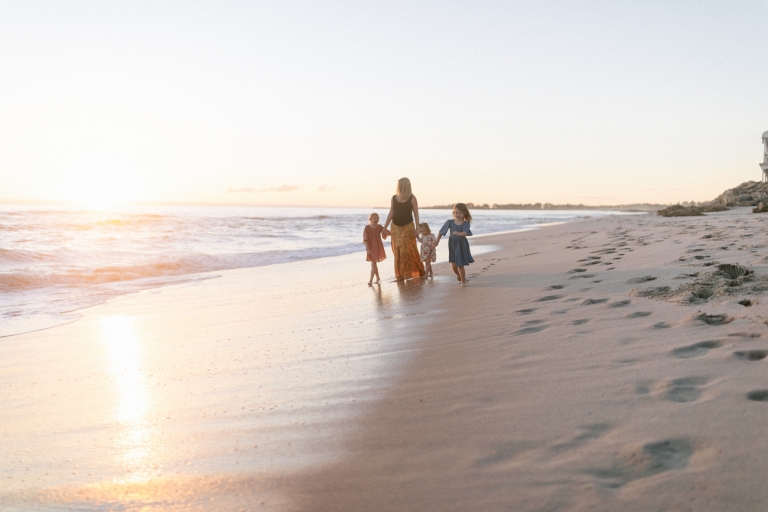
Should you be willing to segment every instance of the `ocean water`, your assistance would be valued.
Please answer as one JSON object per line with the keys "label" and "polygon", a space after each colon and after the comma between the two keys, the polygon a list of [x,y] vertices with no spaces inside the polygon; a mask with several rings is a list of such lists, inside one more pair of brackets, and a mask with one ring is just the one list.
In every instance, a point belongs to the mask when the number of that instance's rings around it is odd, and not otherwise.
{"label": "ocean water", "polygon": [[[215,277],[211,272],[347,254],[363,250],[362,231],[372,210],[378,212],[384,222],[387,209],[145,206],[112,211],[90,211],[76,208],[2,205],[0,209],[0,337],[56,325],[77,317],[77,311],[103,302],[115,296],[165,284]],[[528,229],[550,223],[610,214],[597,211],[490,211],[474,211],[473,231],[475,235]],[[450,216],[450,210],[421,210],[421,219],[436,231]]]}

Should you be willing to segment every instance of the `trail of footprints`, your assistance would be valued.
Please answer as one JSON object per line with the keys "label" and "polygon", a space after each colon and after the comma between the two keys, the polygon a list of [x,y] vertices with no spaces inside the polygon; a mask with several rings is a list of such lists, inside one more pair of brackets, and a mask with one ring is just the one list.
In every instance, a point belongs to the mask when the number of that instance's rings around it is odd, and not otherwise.
{"label": "trail of footprints", "polygon": [[484,266],[479,269],[478,271],[467,275],[467,278],[470,279],[478,277],[482,274],[487,272],[491,267],[495,266],[497,262],[505,260],[510,258],[506,257],[502,258],[490,257],[486,261]]}
{"label": "trail of footprints", "polygon": [[[665,471],[685,468],[697,449],[697,442],[686,438],[670,438],[648,443],[617,456],[613,464],[603,467],[584,470],[594,476],[605,488],[618,488],[634,480],[654,475]],[[613,270],[617,262],[634,250],[630,243],[643,246],[654,242],[649,237],[631,236],[629,231],[620,227],[615,229],[609,246],[597,249],[577,262],[582,264],[566,273],[568,281],[579,280],[572,285],[589,282],[599,283],[591,269]],[[689,375],[662,382],[639,382],[635,390],[638,395],[654,394],[665,400],[681,404],[698,402],[708,386],[714,383],[708,376]],[[612,429],[610,425],[600,424],[584,426],[570,438],[545,448],[543,454],[553,455],[582,445],[600,437]],[[671,349],[670,355],[683,360],[705,356],[726,346],[726,342],[721,339],[710,339]],[[481,468],[505,463],[532,449],[525,446],[502,445],[493,450],[492,454],[478,461],[477,467]],[[579,307],[600,307],[621,308],[631,305],[631,299],[611,302],[606,298],[570,298],[563,301],[580,301]],[[768,350],[762,349],[735,350],[731,356],[746,364],[768,360]],[[735,245],[725,233],[709,226],[703,240],[717,244],[719,250],[727,250]],[[549,326],[544,319],[525,320],[512,335],[518,336],[540,332]],[[695,318],[705,326],[718,328],[731,322],[732,318],[727,315],[714,315],[702,314]],[[553,284],[545,289],[550,292],[533,301],[544,305],[563,299],[565,295],[551,292],[565,289],[567,284]],[[689,247],[686,253],[703,266],[710,266],[716,263],[709,254],[699,254],[706,251],[704,247]],[[746,397],[750,401],[768,402],[768,389],[757,389],[747,392]],[[567,249],[588,249],[587,238],[596,232],[590,232],[572,240]],[[630,279],[626,284],[638,284],[654,281],[658,277],[646,275]],[[623,316],[627,319],[647,318],[653,314],[648,311],[635,311]],[[536,306],[515,311],[518,315],[529,316],[540,310]],[[761,333],[731,333],[730,337],[759,338]],[[672,328],[671,323],[657,322],[651,326],[655,329]],[[589,317],[571,321],[571,325],[578,326],[589,323]],[[698,273],[684,273],[679,278],[696,277]],[[550,315],[564,314],[568,309],[551,311]],[[744,299],[740,304],[750,306],[752,301]],[[666,239],[673,235],[663,235],[660,239]]]}
{"label": "trail of footprints", "polygon": [[[712,259],[713,253],[732,249],[755,252],[766,244],[746,244],[755,234],[746,232],[751,226],[742,225],[735,229],[724,230],[705,223],[703,228],[706,233],[700,237],[701,242],[689,245],[677,261],[693,261],[704,268],[720,263]],[[634,251],[632,245],[643,246],[653,243],[651,236],[633,235],[628,229],[618,226],[609,233],[609,243],[594,249],[577,262],[582,265],[567,272],[568,279],[591,279],[597,276],[587,271],[600,265],[607,266],[604,270],[609,270],[628,253]],[[704,377],[685,377],[671,380],[667,383],[665,398],[678,402],[698,401],[703,386],[708,383]],[[689,345],[673,348],[671,355],[683,359],[699,357],[724,346],[724,342],[720,340],[706,340]],[[756,349],[734,351],[733,357],[748,362],[762,361],[768,357],[768,350]],[[697,318],[710,327],[728,324],[732,319],[726,315],[710,315],[702,314]],[[572,240],[566,249],[589,249],[588,238],[597,232],[591,231]],[[747,392],[747,398],[756,401],[768,401],[768,388]],[[627,280],[627,284],[640,284],[657,280],[656,276],[641,276]],[[636,311],[625,315],[629,319],[643,318],[652,315],[647,311]],[[609,299],[595,299],[589,298],[580,303],[584,306],[606,303]],[[703,229],[700,225],[689,225],[677,234],[685,234]],[[664,329],[674,327],[666,322],[657,322],[651,326],[656,329]],[[619,307],[630,305],[630,300],[613,302],[609,307]],[[680,279],[698,277],[698,272],[679,274]],[[743,299],[737,303],[746,307],[753,306],[753,300]],[[587,324],[589,318],[572,321],[573,326]],[[760,337],[758,333],[746,334],[736,333],[746,337]],[[670,238],[672,234],[661,234],[660,241]],[[660,227],[676,226],[671,222],[663,222]],[[647,385],[642,384],[637,387],[640,395]],[[562,289],[564,285],[553,285],[549,289]],[[747,224],[738,218],[737,224]],[[538,300],[549,300],[548,296]],[[763,260],[768,261],[768,255]]]}

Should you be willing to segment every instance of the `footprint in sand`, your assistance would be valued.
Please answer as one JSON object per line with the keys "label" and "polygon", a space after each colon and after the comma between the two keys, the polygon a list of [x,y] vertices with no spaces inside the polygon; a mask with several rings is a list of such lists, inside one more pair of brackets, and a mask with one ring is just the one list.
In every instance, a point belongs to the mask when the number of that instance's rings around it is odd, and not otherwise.
{"label": "footprint in sand", "polygon": [[672,327],[672,324],[665,322],[659,322],[655,324],[651,327],[659,329],[670,328]]}
{"label": "footprint in sand", "polygon": [[639,312],[632,313],[626,316],[626,318],[637,318],[649,316],[653,313],[652,312],[644,311],[637,311]]}
{"label": "footprint in sand", "polygon": [[536,311],[538,309],[536,308],[528,308],[530,309],[525,309],[517,310],[516,313],[525,315],[530,314]]}
{"label": "footprint in sand", "polygon": [[734,337],[753,338],[758,338],[762,337],[762,333],[760,333],[735,332],[737,333],[731,333],[727,335],[730,337]]}
{"label": "footprint in sand", "polygon": [[563,289],[565,286],[566,285],[552,285],[548,287],[548,289],[555,290]]}
{"label": "footprint in sand", "polygon": [[740,351],[734,352],[734,356],[740,359],[748,361],[758,361],[764,359],[768,356],[768,350],[749,350],[745,351]]}
{"label": "footprint in sand", "polygon": [[725,314],[715,314],[711,315],[703,313],[694,318],[703,322],[708,325],[718,326],[720,325],[724,325],[733,321],[733,318]]}
{"label": "footprint in sand", "polygon": [[549,295],[540,298],[536,300],[536,302],[540,302],[547,301],[557,300],[563,297],[563,295]]}
{"label": "footprint in sand", "polygon": [[630,284],[635,284],[647,282],[652,281],[657,279],[657,277],[651,276],[642,276],[644,277],[639,277],[630,279],[625,283]]}
{"label": "footprint in sand", "polygon": [[577,319],[579,320],[575,320],[571,323],[574,325],[582,325],[587,323],[591,320],[589,319]]}
{"label": "footprint in sand", "polygon": [[587,470],[586,473],[598,478],[603,486],[609,488],[618,488],[634,480],[645,478],[667,471],[685,469],[696,450],[694,441],[684,438],[672,438],[646,444],[634,449],[621,450],[622,455],[618,456],[611,467]]}
{"label": "footprint in sand", "polygon": [[613,308],[628,306],[631,302],[631,300],[624,300],[622,301],[617,301],[612,303],[607,306]]}
{"label": "footprint in sand", "polygon": [[720,341],[712,340],[710,341],[706,341],[700,342],[687,346],[675,348],[671,352],[672,355],[679,358],[690,358],[702,356],[706,354],[710,350],[721,347],[724,344]]}
{"label": "footprint in sand", "polygon": [[513,337],[514,336],[529,334],[540,332],[548,327],[547,325],[538,325],[536,326],[526,327],[518,330],[512,333]]}
{"label": "footprint in sand", "polygon": [[587,299],[580,304],[583,305],[592,305],[597,304],[604,303],[608,301],[608,298],[594,299],[589,298],[591,299]]}
{"label": "footprint in sand", "polygon": [[702,393],[702,387],[708,382],[708,378],[692,376],[684,378],[676,379],[669,381],[667,391],[664,396],[668,400],[681,403],[688,402],[694,402],[700,398]]}
{"label": "footprint in sand", "polygon": [[747,395],[747,399],[754,401],[764,402],[768,401],[768,390],[762,389],[764,390],[756,390],[750,391]]}
{"label": "footprint in sand", "polygon": [[576,273],[586,272],[586,269],[582,269],[578,268],[576,269],[572,269],[572,270],[567,272],[567,274],[571,274]]}
{"label": "footprint in sand", "polygon": [[753,303],[752,301],[748,299],[745,299],[740,301],[737,303],[743,306],[748,307],[749,307],[753,305]]}

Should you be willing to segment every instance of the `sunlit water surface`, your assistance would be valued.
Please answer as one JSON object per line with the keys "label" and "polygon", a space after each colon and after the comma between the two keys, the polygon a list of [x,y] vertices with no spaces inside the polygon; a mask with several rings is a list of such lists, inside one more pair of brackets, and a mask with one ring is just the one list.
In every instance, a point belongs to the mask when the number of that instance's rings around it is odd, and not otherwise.
{"label": "sunlit water surface", "polygon": [[[0,337],[59,324],[79,315],[70,313],[102,302],[118,295],[170,283],[199,279],[202,272],[251,267],[353,253],[362,250],[362,232],[370,212],[377,211],[384,220],[388,211],[380,209],[318,208],[200,207],[135,207],[117,211],[93,211],[56,207],[1,205],[0,210]],[[602,215],[608,212],[475,210],[473,228],[476,235],[525,229],[548,223]],[[451,216],[449,210],[421,210],[421,217],[436,230]]]}

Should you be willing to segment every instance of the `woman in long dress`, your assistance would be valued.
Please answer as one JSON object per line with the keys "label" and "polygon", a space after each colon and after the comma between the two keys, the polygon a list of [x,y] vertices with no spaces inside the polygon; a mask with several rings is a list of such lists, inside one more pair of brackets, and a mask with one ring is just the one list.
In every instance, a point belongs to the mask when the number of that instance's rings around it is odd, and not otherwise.
{"label": "woman in long dress", "polygon": [[418,202],[411,190],[411,184],[409,178],[401,178],[397,183],[396,195],[392,196],[390,211],[384,225],[385,231],[391,222],[390,233],[392,237],[391,244],[392,251],[394,258],[395,274],[397,281],[424,276],[425,270],[416,244],[417,228],[419,224]]}

